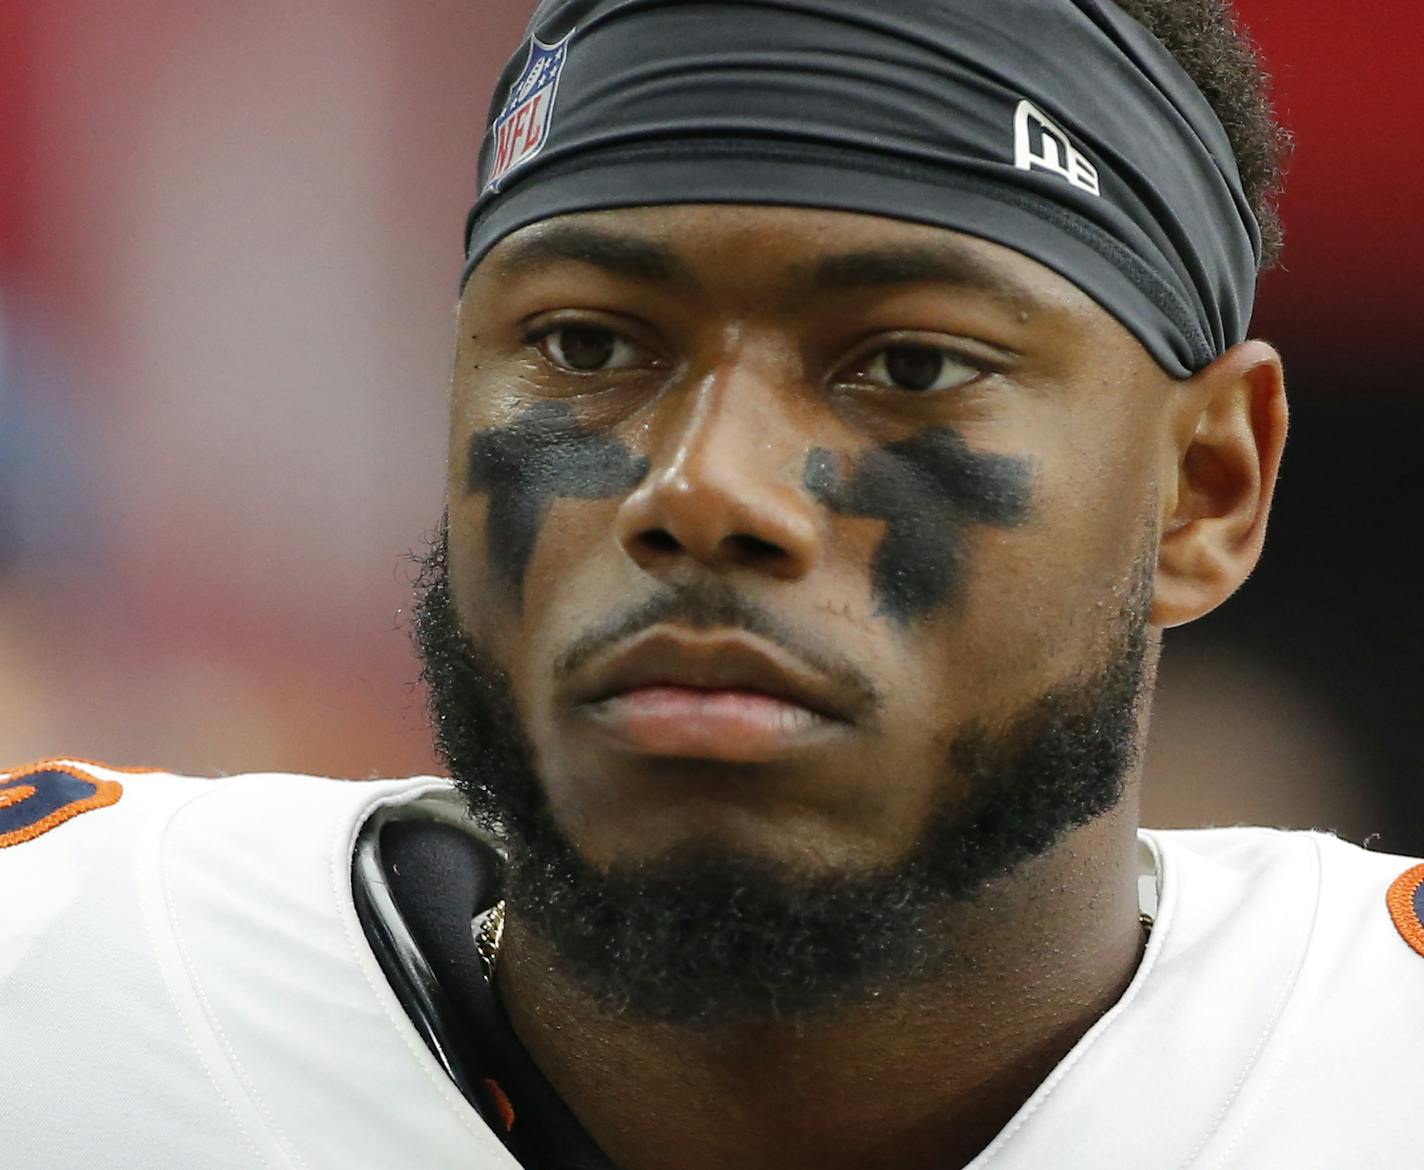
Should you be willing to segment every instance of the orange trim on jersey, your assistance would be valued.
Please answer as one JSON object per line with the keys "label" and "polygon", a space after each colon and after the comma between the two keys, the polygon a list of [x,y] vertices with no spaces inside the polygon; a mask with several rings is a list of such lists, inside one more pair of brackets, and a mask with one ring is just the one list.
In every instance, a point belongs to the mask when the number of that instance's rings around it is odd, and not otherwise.
{"label": "orange trim on jersey", "polygon": [[1401,874],[1390,886],[1387,896],[1387,903],[1393,922],[1406,943],[1419,954],[1424,956],[1424,925],[1416,909],[1415,900],[1420,887],[1424,885],[1424,864],[1418,864]]}
{"label": "orange trim on jersey", "polygon": [[497,1081],[491,1078],[484,1078],[484,1084],[497,1111],[506,1132],[512,1131],[515,1123],[516,1115],[512,1104],[502,1087]]}
{"label": "orange trim on jersey", "polygon": [[35,795],[37,791],[33,786],[25,785],[20,785],[16,787],[0,789],[0,809],[16,804]]}
{"label": "orange trim on jersey", "polygon": [[14,782],[47,773],[61,772],[94,786],[95,790],[90,796],[68,803],[30,824],[0,835],[0,848],[18,845],[36,838],[78,815],[99,808],[115,804],[122,797],[123,789],[119,782],[103,779],[81,770],[70,761],[46,762],[25,766],[2,781],[9,786],[0,790],[0,797],[10,797],[0,802],[0,809],[16,806],[35,796],[39,790],[33,785],[22,785]]}

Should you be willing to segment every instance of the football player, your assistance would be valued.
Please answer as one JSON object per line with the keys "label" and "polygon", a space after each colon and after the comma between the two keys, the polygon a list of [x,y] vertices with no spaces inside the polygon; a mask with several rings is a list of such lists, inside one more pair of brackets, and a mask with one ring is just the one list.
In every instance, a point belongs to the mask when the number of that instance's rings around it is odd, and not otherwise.
{"label": "football player", "polygon": [[279,774],[202,780],[56,758],[0,778],[0,1161],[19,1170],[616,1167],[626,1170],[1039,1170],[1418,1167],[1416,1054],[1424,1037],[1424,866],[1314,833],[1245,828],[1160,833],[1138,827],[1140,768],[1162,635],[1225,602],[1259,560],[1288,421],[1280,356],[1248,332],[1257,277],[1281,246],[1271,202],[1283,146],[1253,53],[1217,0],[706,0],[544,0],[493,96],[468,232],[452,398],[447,513],[422,575],[415,627],[448,776],[356,784]]}

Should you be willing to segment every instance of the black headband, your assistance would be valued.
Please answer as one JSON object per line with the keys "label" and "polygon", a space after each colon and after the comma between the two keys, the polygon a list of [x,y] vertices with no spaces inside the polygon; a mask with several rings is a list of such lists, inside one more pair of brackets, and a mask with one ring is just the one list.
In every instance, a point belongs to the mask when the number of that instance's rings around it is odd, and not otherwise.
{"label": "black headband", "polygon": [[481,193],[468,220],[465,278],[500,239],[530,224],[571,212],[673,203],[751,203],[859,211],[958,230],[1014,248],[1070,279],[1125,325],[1172,376],[1187,377],[1246,336],[1260,259],[1260,231],[1244,194],[1228,138],[1209,103],[1161,43],[1108,0],[725,0],[544,0],[496,89],[480,163]]}

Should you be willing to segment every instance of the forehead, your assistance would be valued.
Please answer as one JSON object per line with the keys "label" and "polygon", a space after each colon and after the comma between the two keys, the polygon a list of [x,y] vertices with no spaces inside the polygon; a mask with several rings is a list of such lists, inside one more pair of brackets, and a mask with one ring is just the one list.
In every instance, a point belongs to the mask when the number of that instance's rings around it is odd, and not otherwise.
{"label": "forehead", "polygon": [[503,239],[476,268],[471,281],[506,283],[527,277],[583,269],[603,277],[694,292],[774,286],[792,301],[918,284],[952,287],[1020,318],[1043,315],[1111,318],[1077,286],[1048,267],[1000,243],[939,227],[862,213],[747,204],[692,204],[626,208],[571,214],[531,225]]}

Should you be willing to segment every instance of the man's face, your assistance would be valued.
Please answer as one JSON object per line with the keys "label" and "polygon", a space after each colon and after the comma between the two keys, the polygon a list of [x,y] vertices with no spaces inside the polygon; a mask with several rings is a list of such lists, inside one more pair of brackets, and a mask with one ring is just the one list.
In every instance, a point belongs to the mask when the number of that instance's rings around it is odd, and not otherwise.
{"label": "man's face", "polygon": [[448,541],[426,608],[423,649],[452,774],[537,857],[528,869],[641,880],[695,869],[704,888],[719,865],[806,894],[923,869],[931,841],[960,854],[957,871],[937,892],[956,899],[1112,805],[1133,762],[1160,505],[1156,481],[1172,384],[1125,329],[1067,280],[1006,247],[939,229],[857,214],[746,206],[690,206],[581,213],[511,235],[480,264],[462,297],[451,428]]}

